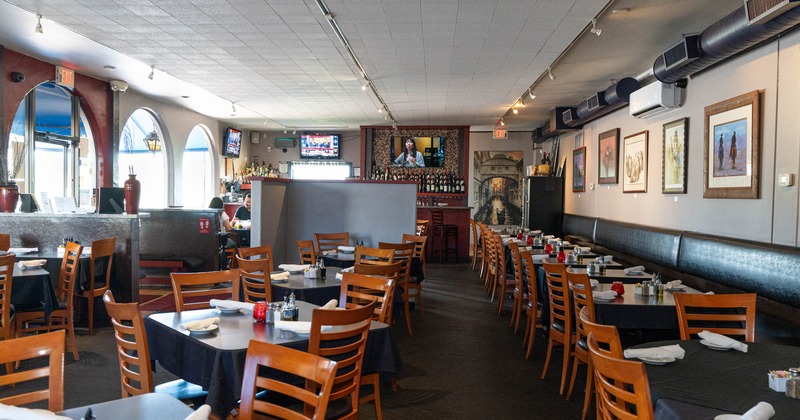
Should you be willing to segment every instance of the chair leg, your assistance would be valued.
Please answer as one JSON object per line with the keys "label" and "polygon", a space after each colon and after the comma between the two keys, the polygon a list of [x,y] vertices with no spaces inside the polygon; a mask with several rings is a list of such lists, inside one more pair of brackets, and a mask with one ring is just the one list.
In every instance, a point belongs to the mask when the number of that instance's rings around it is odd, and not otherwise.
{"label": "chair leg", "polygon": [[570,356],[570,345],[569,347],[570,340],[569,336],[565,337],[566,343],[563,344],[563,350],[564,352],[562,366],[562,373],[560,387],[560,395],[564,395],[567,381],[567,376],[569,372]]}
{"label": "chair leg", "polygon": [[373,373],[371,374],[363,375],[361,378],[361,385],[371,385],[373,388],[373,394],[367,396],[363,398],[359,398],[359,405],[371,401],[375,403],[376,417],[378,420],[382,420],[382,415],[380,399],[380,379],[378,373]]}
{"label": "chair leg", "polygon": [[552,351],[553,344],[554,340],[552,338],[548,339],[548,344],[545,361],[541,377],[541,379],[545,379],[546,375],[548,369]]}
{"label": "chair leg", "polygon": [[407,327],[408,332],[410,336],[413,336],[412,328],[411,326],[410,309],[408,289],[408,286],[406,286],[406,291],[405,289],[403,295],[404,305],[404,309]]}
{"label": "chair leg", "polygon": [[79,360],[79,354],[77,348],[73,324],[70,320],[67,326],[68,334],[69,347],[71,348],[73,355],[75,361]]}
{"label": "chair leg", "polygon": [[593,369],[591,365],[591,359],[587,363],[587,373],[585,393],[582,415],[581,419],[585,420],[588,413],[591,397],[593,390]]}
{"label": "chair leg", "polygon": [[88,321],[89,335],[92,335],[93,331],[94,306],[94,297],[91,290],[90,289],[88,296],[88,314],[87,312]]}
{"label": "chair leg", "polygon": [[526,359],[530,360],[532,353],[536,332],[536,320],[532,318],[528,318],[529,328],[529,339],[526,351]]}
{"label": "chair leg", "polygon": [[568,390],[566,395],[566,399],[569,400],[571,397],[577,375],[577,372],[580,361],[577,357],[574,357],[573,360],[572,371],[569,385]]}
{"label": "chair leg", "polygon": [[424,309],[422,297],[422,290],[421,283],[418,283],[416,286],[415,301],[419,307],[420,313],[421,318],[424,318]]}

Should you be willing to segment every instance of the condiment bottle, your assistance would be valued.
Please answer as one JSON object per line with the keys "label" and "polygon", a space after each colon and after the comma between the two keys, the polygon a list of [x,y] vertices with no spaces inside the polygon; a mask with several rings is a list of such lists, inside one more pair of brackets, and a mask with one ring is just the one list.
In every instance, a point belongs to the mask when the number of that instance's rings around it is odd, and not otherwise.
{"label": "condiment bottle", "polygon": [[561,247],[558,247],[557,260],[558,262],[563,263],[565,262],[566,258],[566,257],[565,253]]}
{"label": "condiment bottle", "polygon": [[320,257],[319,256],[318,265],[320,276],[323,279],[327,278],[326,277],[326,267],[324,262],[324,258]]}
{"label": "condiment bottle", "polygon": [[785,395],[790,398],[796,399],[800,399],[800,368],[789,368],[789,376],[786,381]]}

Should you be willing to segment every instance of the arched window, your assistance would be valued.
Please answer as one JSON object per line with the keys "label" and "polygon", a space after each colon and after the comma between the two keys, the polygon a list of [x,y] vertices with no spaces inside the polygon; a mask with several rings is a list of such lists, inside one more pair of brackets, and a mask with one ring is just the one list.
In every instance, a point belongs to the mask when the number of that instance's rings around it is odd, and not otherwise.
{"label": "arched window", "polygon": [[183,203],[184,207],[195,208],[206,208],[211,199],[215,195],[218,184],[214,178],[214,171],[213,156],[210,152],[209,147],[212,143],[210,133],[206,127],[198,125],[190,132],[183,156],[182,167]]}
{"label": "arched window", "polygon": [[123,128],[120,140],[118,159],[119,164],[116,182],[116,186],[122,186],[131,174],[135,174],[141,185],[140,208],[166,208],[166,198],[167,184],[165,151],[163,145],[164,137],[155,116],[149,111],[144,109],[137,109],[129,118]]}
{"label": "arched window", "polygon": [[35,194],[40,198],[75,197],[77,205],[93,212],[92,193],[96,186],[96,157],[93,137],[84,113],[77,98],[69,90],[51,83],[44,83],[39,85],[26,96],[19,106],[12,125],[8,153],[10,165],[11,177],[18,185],[21,192]]}

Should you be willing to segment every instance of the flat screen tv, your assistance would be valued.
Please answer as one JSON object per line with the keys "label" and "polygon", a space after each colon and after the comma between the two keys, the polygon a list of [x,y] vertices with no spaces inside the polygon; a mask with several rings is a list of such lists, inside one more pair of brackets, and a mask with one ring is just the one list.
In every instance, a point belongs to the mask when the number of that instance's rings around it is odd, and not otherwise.
{"label": "flat screen tv", "polygon": [[417,162],[415,166],[434,167],[444,167],[445,145],[445,141],[444,137],[411,137],[393,136],[391,144],[391,164],[402,166],[410,166],[409,160],[403,155],[407,150],[406,144],[410,142],[416,150],[423,156],[423,162]]}
{"label": "flat screen tv", "polygon": [[339,159],[340,155],[339,142],[339,134],[302,134],[300,138],[300,159]]}
{"label": "flat screen tv", "polygon": [[223,148],[222,152],[223,156],[230,158],[238,158],[240,155],[241,144],[242,138],[242,131],[234,128],[228,127],[225,131],[223,138]]}

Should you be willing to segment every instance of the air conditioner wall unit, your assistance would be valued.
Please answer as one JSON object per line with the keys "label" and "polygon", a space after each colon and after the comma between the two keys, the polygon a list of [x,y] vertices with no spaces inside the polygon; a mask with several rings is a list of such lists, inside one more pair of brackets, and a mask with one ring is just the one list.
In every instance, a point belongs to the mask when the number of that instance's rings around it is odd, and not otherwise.
{"label": "air conditioner wall unit", "polygon": [[654,82],[635,91],[630,95],[629,109],[630,115],[639,118],[645,118],[678,108],[682,106],[682,97],[683,89],[678,87],[673,84],[667,84],[660,82]]}

